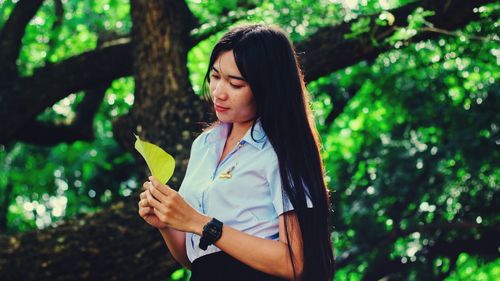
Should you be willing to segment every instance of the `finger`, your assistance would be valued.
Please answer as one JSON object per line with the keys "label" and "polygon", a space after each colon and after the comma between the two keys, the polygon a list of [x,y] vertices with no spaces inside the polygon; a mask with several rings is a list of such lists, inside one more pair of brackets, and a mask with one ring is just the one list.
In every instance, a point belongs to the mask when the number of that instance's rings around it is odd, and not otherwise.
{"label": "finger", "polygon": [[149,179],[154,187],[155,187],[164,194],[167,195],[168,195],[175,191],[172,189],[167,185],[160,183],[154,176],[150,176]]}
{"label": "finger", "polygon": [[152,183],[151,182],[147,182],[147,193],[148,191],[150,195],[158,201],[163,202],[165,199],[165,197],[162,197],[161,199],[156,196],[158,196],[158,192],[157,191],[156,195],[151,192],[151,191],[154,187]]}
{"label": "finger", "polygon": [[167,195],[161,192],[160,189],[153,185],[152,185],[149,191],[153,197],[157,199],[158,201],[162,202],[166,202],[167,198]]}
{"label": "finger", "polygon": [[146,207],[145,205],[144,207],[144,204],[142,200],[141,199],[138,203],[139,210],[140,209]]}
{"label": "finger", "polygon": [[153,214],[154,213],[153,208],[149,207],[144,207],[146,208],[140,208],[139,210],[139,214],[142,218],[143,217],[147,215]]}
{"label": "finger", "polygon": [[165,211],[165,206],[162,205],[161,202],[154,198],[149,191],[146,191],[146,194],[149,205],[155,209],[157,209],[163,212]]}
{"label": "finger", "polygon": [[147,198],[143,199],[142,198],[139,202],[139,206],[142,207],[150,207],[150,206],[148,202]]}
{"label": "finger", "polygon": [[150,181],[145,181],[147,182],[144,182],[142,186],[143,188],[143,190],[148,190],[149,182]]}

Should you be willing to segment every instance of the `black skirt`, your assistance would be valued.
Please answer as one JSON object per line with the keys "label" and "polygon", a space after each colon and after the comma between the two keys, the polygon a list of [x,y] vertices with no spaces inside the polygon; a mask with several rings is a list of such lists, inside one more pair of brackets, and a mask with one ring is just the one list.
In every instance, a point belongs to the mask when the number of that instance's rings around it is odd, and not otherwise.
{"label": "black skirt", "polygon": [[190,281],[232,281],[236,280],[241,281],[282,281],[287,280],[281,278],[272,276],[254,269],[248,266],[225,253],[225,252],[221,251],[203,256],[194,260],[192,264]]}

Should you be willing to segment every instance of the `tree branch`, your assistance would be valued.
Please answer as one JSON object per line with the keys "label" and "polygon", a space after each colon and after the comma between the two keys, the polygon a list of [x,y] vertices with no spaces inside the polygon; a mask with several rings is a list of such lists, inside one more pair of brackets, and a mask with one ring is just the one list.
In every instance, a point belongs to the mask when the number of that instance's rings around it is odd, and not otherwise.
{"label": "tree branch", "polygon": [[[91,141],[94,139],[93,120],[104,97],[106,91],[109,87],[111,83],[107,82],[86,91],[82,101],[76,106],[74,119],[69,124],[63,123],[55,123],[35,121],[28,125],[27,129],[23,130],[18,136],[19,140],[37,145],[44,145],[49,146],[64,142],[69,143],[79,140]],[[99,48],[114,41],[119,40],[120,36],[116,33],[112,31],[102,31],[99,35],[97,44]]]}
{"label": "tree branch", "polygon": [[241,19],[245,17],[249,10],[257,8],[255,4],[248,4],[243,7],[247,10],[240,10],[236,12],[232,12],[229,10],[225,10],[225,12],[220,16],[220,20],[214,24],[206,23],[200,25],[191,31],[190,46],[194,47],[200,42],[221,31],[227,28]]}
{"label": "tree branch", "polygon": [[44,0],[20,0],[16,5],[0,33],[0,60],[1,64],[0,71],[0,77],[4,77],[8,79],[12,79],[18,75],[16,64],[16,60],[19,55],[22,43],[22,39],[24,35],[26,27],[38,10],[42,4]]}
{"label": "tree branch", "polygon": [[[381,42],[385,39],[391,37],[395,30],[392,26],[377,26],[375,19],[379,18],[379,13],[369,16],[361,17],[354,21],[347,22],[336,26],[329,26],[320,29],[306,40],[295,45],[297,52],[306,54],[302,57],[302,64],[305,71],[305,80],[311,81],[317,78],[367,59],[371,59],[394,47],[387,44],[373,44],[372,38],[378,38],[377,42]],[[469,1],[451,0],[447,2],[425,0],[416,2],[388,11],[395,16],[394,26],[408,26],[407,18],[418,6],[436,13],[427,20],[437,28],[449,30],[454,30],[464,26],[468,23],[479,18],[479,13],[474,13],[472,8],[494,2],[490,0],[477,0]],[[370,18],[370,27],[372,31],[347,40],[344,35],[351,33],[352,23]],[[437,37],[439,33],[424,30],[410,39],[408,43],[416,42]]]}
{"label": "tree branch", "polygon": [[80,126],[76,124],[63,124],[35,121],[26,126],[24,130],[21,130],[17,136],[18,140],[29,143],[41,146],[49,146],[61,143],[71,143],[79,140],[88,141],[92,141],[94,137],[93,132],[89,132],[86,127]]}
{"label": "tree branch", "polygon": [[331,110],[325,119],[324,124],[327,129],[333,122],[344,110],[347,105],[349,100],[356,94],[359,89],[355,87],[350,87],[344,90],[337,88],[331,90],[326,92],[330,95],[330,97],[333,105]]}
{"label": "tree branch", "polygon": [[[193,47],[197,45],[200,42],[221,31],[227,28],[239,20],[240,18],[236,17],[232,17],[230,18],[229,18],[224,21],[218,22],[215,26],[208,23],[206,23],[196,28],[191,31],[190,41],[189,45]],[[203,27],[205,26],[211,26],[209,27]]]}
{"label": "tree branch", "polygon": [[[138,192],[118,203],[103,211],[90,214],[83,214],[71,220],[43,230],[22,233],[11,236],[0,235],[0,280],[159,280],[164,279],[180,266],[170,254],[157,229],[147,225],[137,214],[137,208]],[[21,270],[25,266],[29,266],[29,270]],[[150,270],[153,264],[156,270]]]}
{"label": "tree branch", "polygon": [[[86,89],[90,85],[109,82],[120,77],[127,76],[132,73],[132,45],[128,39],[123,39],[113,45],[82,54],[53,65],[48,65],[40,69],[31,77],[18,79],[13,81],[5,80],[5,86],[0,88],[0,119],[5,120],[0,128],[0,143],[7,143],[15,140],[15,134],[46,108],[71,93]],[[343,37],[350,32],[350,22],[333,27],[327,27],[320,29],[309,38],[296,44],[298,52],[302,52],[301,59],[305,73],[306,80],[310,81],[363,60],[372,59],[382,52],[392,48],[388,46],[372,46],[370,36],[366,35],[359,38],[349,39]],[[437,2],[429,1],[417,2],[391,11],[396,17],[395,23],[404,27],[406,18],[419,5],[435,11],[436,15],[428,19],[434,26],[451,30],[462,27],[479,16],[472,11],[473,7],[492,2],[492,0],[478,0],[466,1],[452,0],[448,9],[444,9],[441,1]],[[440,34],[433,32],[426,32],[412,38],[412,42],[436,37]],[[379,27],[376,36],[388,31]],[[388,32],[384,38],[390,37]],[[368,16],[374,18],[379,15]]]}
{"label": "tree branch", "polygon": [[93,120],[102,101],[105,93],[110,84],[105,84],[86,91],[84,98],[76,107],[76,116],[70,124],[60,124],[36,121],[30,124],[23,130],[21,130],[17,136],[21,141],[38,145],[43,145],[48,146],[60,143],[70,143],[79,140],[92,141],[94,137]]}
{"label": "tree branch", "polygon": [[9,207],[11,202],[11,198],[13,191],[13,184],[9,182],[7,182],[5,189],[3,192],[2,200],[0,202],[0,233],[6,233],[8,222],[8,218],[7,216]]}
{"label": "tree branch", "polygon": [[424,27],[420,28],[421,33],[422,32],[433,32],[445,35],[457,37],[464,36],[464,37],[469,39],[470,40],[476,40],[485,42],[490,41],[498,41],[500,40],[493,38],[495,37],[486,37],[478,36],[464,35],[458,32],[454,32],[440,28],[430,27],[431,26],[427,27]]}
{"label": "tree branch", "polygon": [[10,82],[6,81],[6,85],[0,88],[0,119],[5,121],[0,123],[0,143],[6,143],[17,135],[21,134],[27,124],[32,123],[43,110],[70,94],[88,88],[92,85],[109,83],[118,77],[129,75],[132,69],[132,55],[128,44],[119,43],[111,47],[103,48],[74,57],[54,65],[50,65],[38,70],[32,77],[23,77]]}

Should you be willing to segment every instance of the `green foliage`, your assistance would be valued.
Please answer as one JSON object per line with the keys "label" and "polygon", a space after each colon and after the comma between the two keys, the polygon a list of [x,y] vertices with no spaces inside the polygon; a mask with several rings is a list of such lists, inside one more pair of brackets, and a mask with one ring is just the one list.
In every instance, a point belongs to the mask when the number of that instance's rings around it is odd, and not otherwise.
{"label": "green foliage", "polygon": [[[27,76],[32,74],[35,68],[41,67],[48,63],[54,63],[95,48],[99,38],[106,39],[113,36],[125,35],[129,33],[131,26],[129,1],[123,0],[95,0],[91,1],[68,1],[64,3],[64,12],[62,16],[62,26],[55,28],[55,22],[59,19],[55,15],[54,1],[45,1],[28,26],[24,37],[19,62],[19,69],[22,74]],[[14,5],[11,1],[5,1],[0,7],[0,27],[10,14]]]}
{"label": "green foliage", "polygon": [[8,18],[12,11],[14,7],[15,3],[11,0],[0,0],[0,27],[3,27]]}
{"label": "green foliage", "polygon": [[[115,81],[107,91],[100,109],[94,120],[94,128],[96,139],[92,142],[77,142],[70,144],[60,144],[53,147],[40,147],[19,143],[7,150],[2,147],[0,155],[3,165],[0,174],[0,190],[4,194],[11,185],[12,191],[7,200],[10,204],[8,216],[8,232],[26,231],[35,227],[41,228],[65,218],[98,210],[130,194],[137,186],[138,173],[132,155],[123,151],[113,138],[111,121],[117,116],[126,113],[133,102],[133,92],[134,84],[132,78],[124,78]],[[74,116],[74,110],[85,94],[81,93],[63,99],[38,117],[40,121],[53,120],[60,123],[69,122]],[[28,177],[26,171],[30,172]]]}
{"label": "green foliage", "polygon": [[349,39],[356,38],[365,33],[368,33],[371,29],[371,19],[367,17],[366,18],[362,18],[352,23],[351,28],[351,33],[346,34],[345,33],[344,38]]}
{"label": "green foliage", "polygon": [[399,41],[404,41],[409,39],[417,34],[423,26],[427,25],[428,26],[433,26],[426,19],[426,17],[433,16],[435,13],[432,11],[427,11],[420,7],[419,6],[408,18],[408,26],[403,28],[398,28],[394,34],[389,38],[387,39],[392,46]]}
{"label": "green foliage", "polygon": [[[480,281],[485,281],[496,280],[500,274],[500,260],[497,259],[496,261],[489,263],[485,263],[481,261],[477,258],[472,257],[464,253],[459,255],[457,262],[457,267],[460,268],[445,280],[448,281],[457,281],[461,280]],[[436,260],[435,265],[436,267],[440,267],[445,263],[439,260]]]}
{"label": "green foliage", "polygon": [[[480,28],[478,23],[469,24],[460,37],[444,37],[435,42],[423,42],[401,51],[394,51],[381,55],[372,65],[362,64],[349,68],[330,77],[334,87],[359,89],[344,111],[329,128],[322,127],[328,178],[334,191],[335,225],[338,234],[335,241],[340,253],[357,247],[369,249],[375,241],[390,236],[390,231],[415,229],[425,224],[466,221],[489,225],[499,219],[493,211],[494,199],[498,194],[500,160],[498,127],[500,120],[495,108],[499,108],[497,81],[499,77],[500,69],[492,54],[497,45],[491,40],[470,40],[488,35],[490,25],[483,23]],[[414,268],[426,268],[431,263],[421,256],[425,246],[442,240],[471,236],[472,231],[464,233],[451,231],[445,239],[431,231],[415,232],[410,236],[401,237],[391,248],[391,258],[414,263]],[[315,97],[316,112],[329,112],[331,97],[321,92],[322,86],[329,81],[321,79],[309,85]],[[367,253],[359,256],[356,265],[365,262],[376,265],[380,257]],[[413,280],[428,280],[424,269],[420,271],[403,273],[402,276],[415,276]],[[356,280],[350,273],[363,270],[359,268],[341,269],[339,277]],[[330,95],[343,91],[335,88]],[[470,265],[458,262],[457,267]],[[326,116],[318,114],[320,120]],[[447,271],[441,268],[439,274]]]}
{"label": "green foliage", "polygon": [[170,280],[175,281],[187,281],[189,280],[191,275],[190,271],[184,268],[180,268],[172,273],[170,277]]}

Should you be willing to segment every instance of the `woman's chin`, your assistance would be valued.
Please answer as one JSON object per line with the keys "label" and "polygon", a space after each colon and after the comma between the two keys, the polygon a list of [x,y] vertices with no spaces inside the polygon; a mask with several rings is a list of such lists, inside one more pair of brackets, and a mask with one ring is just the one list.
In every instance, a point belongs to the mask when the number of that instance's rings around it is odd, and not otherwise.
{"label": "woman's chin", "polygon": [[228,117],[226,114],[217,112],[216,115],[219,121],[227,123],[233,123],[232,118]]}

